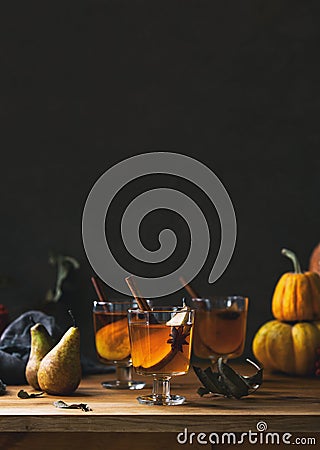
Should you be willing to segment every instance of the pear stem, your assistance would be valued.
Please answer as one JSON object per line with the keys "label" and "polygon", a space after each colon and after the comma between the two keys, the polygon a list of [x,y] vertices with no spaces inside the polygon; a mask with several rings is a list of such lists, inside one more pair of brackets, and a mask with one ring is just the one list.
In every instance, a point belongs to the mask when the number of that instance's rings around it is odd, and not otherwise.
{"label": "pear stem", "polygon": [[281,252],[281,253],[287,257],[292,260],[294,268],[294,272],[297,273],[302,273],[300,264],[299,263],[298,259],[294,252],[293,252],[290,250],[286,249],[282,249]]}
{"label": "pear stem", "polygon": [[76,327],[76,323],[75,318],[73,314],[71,309],[69,309],[68,312],[73,322],[73,326]]}

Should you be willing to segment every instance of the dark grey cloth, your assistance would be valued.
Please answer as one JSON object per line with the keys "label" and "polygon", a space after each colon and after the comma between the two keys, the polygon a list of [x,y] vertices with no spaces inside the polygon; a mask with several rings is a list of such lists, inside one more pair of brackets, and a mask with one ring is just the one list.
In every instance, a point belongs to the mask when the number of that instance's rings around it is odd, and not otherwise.
{"label": "dark grey cloth", "polygon": [[[0,379],[7,384],[26,384],[25,373],[25,369],[29,356],[31,343],[30,328],[36,323],[42,323],[50,334],[57,342],[63,333],[55,322],[55,318],[47,315],[40,311],[28,311],[20,316],[7,327],[1,336],[0,341]],[[81,360],[83,374],[106,373],[113,371],[115,367],[109,366],[105,366],[94,361],[82,355]]]}

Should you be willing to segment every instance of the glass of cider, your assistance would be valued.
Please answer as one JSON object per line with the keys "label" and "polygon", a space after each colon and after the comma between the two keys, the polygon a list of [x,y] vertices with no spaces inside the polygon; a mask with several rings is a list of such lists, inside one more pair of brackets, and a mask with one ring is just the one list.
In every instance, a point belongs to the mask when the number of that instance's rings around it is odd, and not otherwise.
{"label": "glass of cider", "polygon": [[243,352],[245,343],[248,306],[248,298],[240,296],[223,296],[219,297],[199,298],[192,298],[192,307],[196,310],[195,318],[192,359],[210,359],[213,365],[217,362],[218,358],[222,357],[225,362],[229,359],[238,358]]}
{"label": "glass of cider", "polygon": [[158,307],[152,308],[148,311],[138,310],[129,310],[128,315],[132,362],[137,374],[153,376],[153,391],[149,395],[139,396],[138,401],[143,404],[154,405],[177,405],[181,404],[185,401],[185,397],[178,395],[172,395],[170,392],[170,381],[172,377],[185,374],[189,371],[192,340],[192,336],[194,317],[194,311],[187,307]]}
{"label": "glass of cider", "polygon": [[109,389],[142,389],[146,384],[132,379],[132,369],[127,314],[128,309],[136,307],[135,300],[123,301],[113,300],[111,301],[101,302],[95,301],[93,305],[93,319],[94,325],[95,345],[98,358],[103,364],[114,365],[116,369],[116,380],[102,382],[102,386]]}

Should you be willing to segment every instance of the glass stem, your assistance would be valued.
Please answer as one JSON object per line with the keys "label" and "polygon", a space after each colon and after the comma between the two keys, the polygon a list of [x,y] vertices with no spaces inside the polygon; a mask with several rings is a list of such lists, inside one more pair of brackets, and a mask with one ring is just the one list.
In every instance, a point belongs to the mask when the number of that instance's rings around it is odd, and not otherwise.
{"label": "glass stem", "polygon": [[171,377],[167,375],[167,377],[154,378],[153,383],[153,387],[152,396],[156,399],[164,399],[162,398],[170,399],[170,381]]}
{"label": "glass stem", "polygon": [[126,364],[116,364],[116,379],[119,384],[125,383],[126,384],[131,381],[132,381],[132,368],[130,365]]}

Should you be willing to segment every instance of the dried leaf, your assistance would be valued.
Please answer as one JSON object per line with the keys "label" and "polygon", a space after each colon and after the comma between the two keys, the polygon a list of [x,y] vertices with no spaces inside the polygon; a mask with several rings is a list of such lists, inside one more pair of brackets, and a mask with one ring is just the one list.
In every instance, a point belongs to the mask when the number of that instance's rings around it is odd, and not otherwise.
{"label": "dried leaf", "polygon": [[202,396],[210,393],[210,392],[207,388],[201,387],[199,387],[197,391],[198,394],[202,397]]}
{"label": "dried leaf", "polygon": [[17,395],[19,398],[24,399],[37,398],[43,396],[44,392],[37,393],[33,393],[29,394],[29,393],[23,390],[20,390]]}
{"label": "dried leaf", "polygon": [[0,395],[4,395],[6,392],[6,384],[2,382],[1,378],[0,381]]}
{"label": "dried leaf", "polygon": [[[224,391],[223,386],[218,385],[218,380],[214,379],[213,377],[213,373],[211,370],[211,374],[208,370],[209,368],[204,371],[201,368],[193,366],[193,368],[197,376],[202,383],[209,392],[215,393],[219,393],[223,395],[224,395]],[[201,396],[205,394],[202,392]]]}
{"label": "dried leaf", "polygon": [[202,396],[209,393],[224,395],[226,397],[239,399],[252,393],[259,388],[262,382],[263,373],[263,369],[249,359],[246,360],[258,370],[253,376],[243,376],[233,370],[230,366],[223,362],[222,358],[219,358],[217,366],[218,371],[214,373],[210,367],[204,370],[197,367],[193,367],[196,374],[203,386],[198,389],[198,394]]}
{"label": "dried leaf", "polygon": [[92,410],[88,405],[83,403],[77,404],[73,404],[69,405],[64,402],[65,401],[60,400],[53,403],[55,407],[59,408],[70,409],[80,409],[85,412],[92,411]]}
{"label": "dried leaf", "polygon": [[229,394],[228,396],[233,397],[238,399],[249,394],[249,386],[242,377],[227,364],[223,362],[222,358],[219,358],[218,363],[218,370]]}

